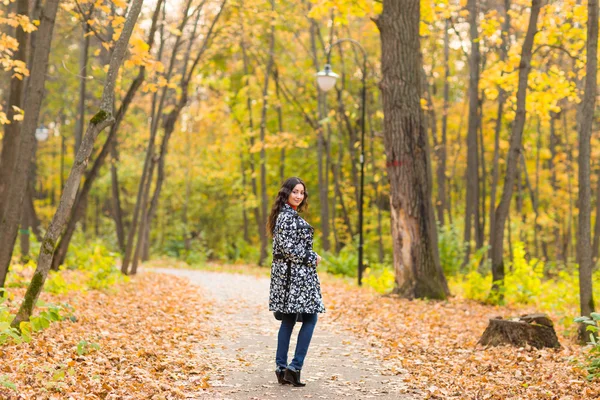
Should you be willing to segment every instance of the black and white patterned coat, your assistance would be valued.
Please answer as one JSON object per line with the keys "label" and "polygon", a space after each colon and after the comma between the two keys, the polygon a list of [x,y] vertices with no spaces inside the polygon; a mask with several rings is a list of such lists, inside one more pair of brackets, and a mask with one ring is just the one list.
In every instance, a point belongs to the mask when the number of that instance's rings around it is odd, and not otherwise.
{"label": "black and white patterned coat", "polygon": [[[322,298],[320,284],[316,269],[317,254],[312,250],[314,230],[289,204],[285,204],[277,217],[273,238],[273,260],[271,270],[269,311],[279,311],[285,313],[324,313],[325,309]],[[288,262],[291,262],[289,293],[286,277]]]}

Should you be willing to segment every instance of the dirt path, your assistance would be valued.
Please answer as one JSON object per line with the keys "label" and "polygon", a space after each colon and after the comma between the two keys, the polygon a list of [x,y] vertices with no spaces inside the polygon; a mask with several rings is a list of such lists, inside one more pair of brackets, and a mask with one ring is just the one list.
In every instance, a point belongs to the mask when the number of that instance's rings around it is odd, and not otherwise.
{"label": "dirt path", "polygon": [[[349,398],[366,399],[416,399],[422,397],[415,394],[408,394],[402,375],[384,376],[385,366],[365,346],[340,327],[335,321],[330,321],[327,313],[320,315],[302,373],[302,380],[308,384],[303,388],[294,388],[288,385],[278,385],[274,372],[275,364],[274,360],[279,324],[267,309],[269,284],[269,279],[244,275],[190,270],[153,269],[153,271],[185,277],[202,288],[205,294],[214,300],[216,306],[211,310],[198,310],[198,313],[210,312],[211,329],[218,334],[218,340],[200,349],[202,354],[211,354],[223,368],[208,381],[211,387],[202,398],[211,399],[291,399],[304,398],[327,399]],[[289,356],[291,362],[299,328],[295,326]]]}

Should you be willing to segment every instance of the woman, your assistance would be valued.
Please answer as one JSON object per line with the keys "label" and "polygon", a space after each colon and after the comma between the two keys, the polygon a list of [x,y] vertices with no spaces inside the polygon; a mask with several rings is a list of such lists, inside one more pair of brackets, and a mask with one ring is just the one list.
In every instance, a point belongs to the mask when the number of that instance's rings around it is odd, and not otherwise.
{"label": "woman", "polygon": [[[304,182],[300,178],[293,177],[286,180],[280,189],[271,211],[268,222],[268,232],[273,236],[273,259],[271,273],[269,310],[281,313],[281,325],[279,330],[276,357],[276,373],[279,384],[291,383],[295,386],[306,386],[300,380],[300,374],[310,343],[317,320],[317,314],[325,312],[316,268],[322,258],[312,250],[314,229],[298,214],[306,208],[308,196]],[[302,323],[292,363],[287,364],[290,339],[296,320],[301,317]]]}

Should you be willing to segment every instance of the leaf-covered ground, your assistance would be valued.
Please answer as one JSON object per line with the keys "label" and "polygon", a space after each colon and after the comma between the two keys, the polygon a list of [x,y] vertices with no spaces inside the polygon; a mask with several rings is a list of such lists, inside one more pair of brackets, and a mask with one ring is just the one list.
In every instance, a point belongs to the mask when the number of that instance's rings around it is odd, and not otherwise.
{"label": "leaf-covered ground", "polygon": [[585,381],[586,372],[577,366],[584,357],[584,348],[572,343],[572,339],[559,334],[559,339],[563,347],[559,350],[509,347],[485,348],[476,344],[485,329],[489,319],[497,316],[514,317],[533,310],[486,306],[456,298],[443,302],[398,299],[392,296],[384,297],[374,294],[369,290],[328,281],[324,286],[324,294],[333,317],[344,321],[345,325],[368,345],[379,349],[380,356],[391,371],[409,372],[405,379],[410,387],[425,390],[432,399],[600,399],[600,388],[597,382]]}
{"label": "leaf-covered ground", "polygon": [[212,368],[209,357],[198,353],[199,343],[208,340],[209,335],[205,323],[210,314],[211,304],[201,296],[196,287],[179,278],[154,274],[143,274],[108,291],[71,292],[61,296],[43,294],[42,299],[51,302],[67,302],[75,308],[76,323],[68,320],[53,324],[48,328],[34,335],[32,342],[0,347],[0,377],[14,384],[17,390],[0,387],[0,399],[151,399],[196,398],[206,386],[207,372]]}
{"label": "leaf-covered ground", "polygon": [[[208,381],[223,369],[223,357],[210,354],[221,350],[211,345],[218,335],[219,310],[193,285],[181,278],[144,272],[128,283],[121,284],[108,291],[73,292],[60,296],[43,294],[44,300],[56,303],[67,302],[74,306],[77,322],[59,322],[36,334],[32,342],[0,346],[0,381],[13,382],[17,390],[0,387],[0,399],[170,399],[201,398],[212,391]],[[587,381],[577,362],[583,359],[584,350],[559,332],[562,348],[558,350],[502,347],[485,349],[476,344],[490,317],[510,317],[530,310],[486,306],[456,298],[445,302],[411,301],[377,295],[368,289],[360,289],[336,279],[323,276],[323,289],[327,308],[322,327],[340,327],[340,334],[346,329],[347,340],[354,346],[365,346],[380,359],[383,374],[403,376],[410,393],[423,393],[430,399],[600,399],[600,389],[596,383]],[[228,272],[244,272],[265,278],[265,269],[227,267]],[[265,382],[265,391],[270,390],[271,382]],[[269,397],[254,393],[257,399]]]}

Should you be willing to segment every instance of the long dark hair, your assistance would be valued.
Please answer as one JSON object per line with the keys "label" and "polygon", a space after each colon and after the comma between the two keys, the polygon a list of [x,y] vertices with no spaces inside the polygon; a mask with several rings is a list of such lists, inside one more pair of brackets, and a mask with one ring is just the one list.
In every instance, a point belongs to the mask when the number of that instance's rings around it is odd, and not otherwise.
{"label": "long dark hair", "polygon": [[284,181],[278,193],[271,210],[267,224],[267,231],[272,236],[274,232],[277,218],[282,208],[287,202],[290,195],[297,184],[302,184],[304,187],[304,196],[303,200],[297,208],[298,213],[308,208],[308,202],[307,204],[308,194],[305,183],[299,177],[290,177]]}

